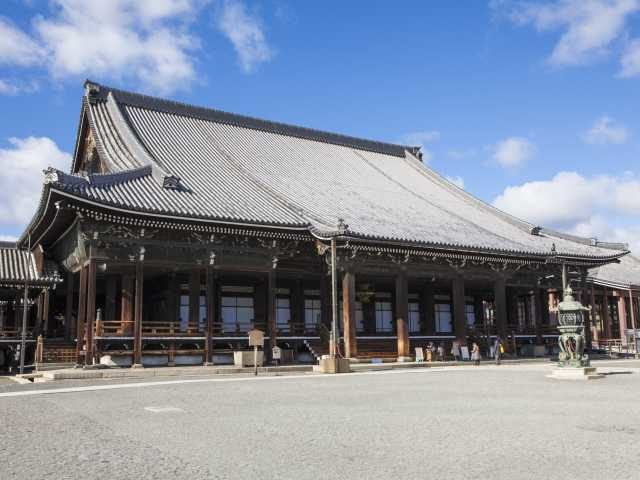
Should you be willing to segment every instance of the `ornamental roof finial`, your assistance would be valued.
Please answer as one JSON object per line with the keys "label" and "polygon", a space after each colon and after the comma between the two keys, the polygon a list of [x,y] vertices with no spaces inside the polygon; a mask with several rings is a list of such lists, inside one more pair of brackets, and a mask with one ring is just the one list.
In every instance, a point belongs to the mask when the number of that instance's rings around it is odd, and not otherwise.
{"label": "ornamental roof finial", "polygon": [[349,227],[345,222],[343,218],[338,218],[337,229],[341,234],[345,233],[348,231]]}

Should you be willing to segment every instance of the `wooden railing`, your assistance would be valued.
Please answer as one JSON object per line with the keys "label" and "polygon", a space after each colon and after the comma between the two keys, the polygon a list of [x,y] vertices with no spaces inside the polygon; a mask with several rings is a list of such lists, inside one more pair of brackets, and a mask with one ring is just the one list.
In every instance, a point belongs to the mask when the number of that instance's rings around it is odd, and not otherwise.
{"label": "wooden railing", "polygon": [[133,334],[133,321],[126,322],[116,321],[97,321],[96,324],[96,336],[124,336]]}
{"label": "wooden railing", "polygon": [[[195,323],[189,323],[186,327],[178,321],[144,321],[142,325],[142,335],[147,336],[190,336],[205,335],[206,327]],[[266,332],[266,324],[262,322],[258,323],[250,322],[239,322],[234,324],[219,322],[214,322],[212,326],[212,336],[243,336],[254,327]],[[95,333],[97,337],[133,336],[134,321],[125,322],[100,320],[96,322]],[[278,335],[318,335],[318,326],[301,323],[287,325],[290,328],[284,328],[281,324],[278,329]]]}
{"label": "wooden railing", "polygon": [[[16,338],[21,336],[21,329],[17,328],[9,327],[1,329],[0,330],[0,338]],[[27,330],[26,335],[27,337],[31,337],[33,333],[31,330]]]}

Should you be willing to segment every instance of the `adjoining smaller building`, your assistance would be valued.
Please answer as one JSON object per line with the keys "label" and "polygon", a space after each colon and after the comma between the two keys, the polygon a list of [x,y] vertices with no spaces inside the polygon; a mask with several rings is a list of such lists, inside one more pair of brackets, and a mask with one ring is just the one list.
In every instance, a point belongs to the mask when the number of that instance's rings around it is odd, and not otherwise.
{"label": "adjoining smaller building", "polygon": [[[30,253],[26,250],[19,250],[14,242],[0,242],[0,368],[8,364],[17,354],[23,325],[23,316],[25,305],[24,298],[25,288],[27,292],[27,316],[26,330],[28,351],[32,352],[35,342],[35,338],[44,331],[55,331],[54,325],[49,325],[51,301],[52,297],[50,293],[61,282],[55,262],[45,259],[41,249],[35,249]],[[57,333],[62,336],[62,332]]]}
{"label": "adjoining smaller building", "polygon": [[640,319],[640,259],[631,254],[621,258],[620,263],[608,264],[590,270],[587,280],[587,288],[581,302],[592,307],[592,317],[591,328],[588,332],[587,343],[594,348],[621,350],[633,350],[633,339],[638,338],[637,331]]}

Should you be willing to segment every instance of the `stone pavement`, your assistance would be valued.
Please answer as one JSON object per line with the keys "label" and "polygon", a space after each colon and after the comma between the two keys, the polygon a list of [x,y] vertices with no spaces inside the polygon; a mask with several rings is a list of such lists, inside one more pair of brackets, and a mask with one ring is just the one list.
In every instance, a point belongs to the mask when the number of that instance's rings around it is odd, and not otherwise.
{"label": "stone pavement", "polygon": [[[377,478],[414,479],[430,478],[512,480],[517,479],[640,479],[638,460],[640,456],[640,362],[597,362],[600,369],[609,375],[599,382],[562,382],[545,378],[552,366],[544,363],[425,368],[335,375],[290,374],[277,377],[225,376],[76,381],[84,390],[56,389],[73,381],[13,387],[30,394],[18,397],[6,397],[0,389],[0,421],[4,443],[0,453],[0,479],[43,478],[93,478],[366,479]],[[45,387],[59,390],[42,396],[31,390]]]}

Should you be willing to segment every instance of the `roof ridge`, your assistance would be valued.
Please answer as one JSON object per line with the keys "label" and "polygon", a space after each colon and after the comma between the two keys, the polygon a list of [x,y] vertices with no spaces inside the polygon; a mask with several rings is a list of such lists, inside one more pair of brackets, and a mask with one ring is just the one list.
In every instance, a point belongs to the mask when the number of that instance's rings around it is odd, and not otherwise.
{"label": "roof ridge", "polygon": [[177,101],[119,89],[106,86],[87,80],[85,86],[86,93],[96,99],[106,100],[109,93],[113,94],[117,101],[131,106],[170,113],[193,118],[258,130],[294,137],[307,139],[400,157],[404,156],[405,149],[418,154],[420,147],[401,145],[300,126],[253,117]]}
{"label": "roof ridge", "polygon": [[152,165],[145,165],[137,168],[106,173],[86,174],[69,174],[57,169],[50,167],[44,171],[45,176],[44,181],[45,184],[54,184],[67,187],[94,187],[109,186],[123,183],[152,175]]}

